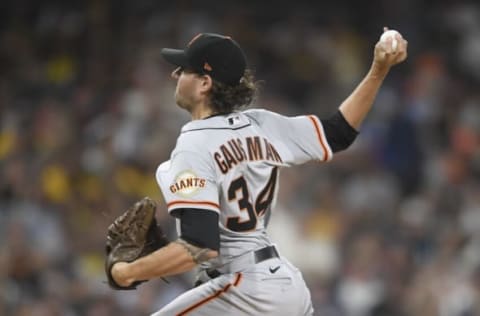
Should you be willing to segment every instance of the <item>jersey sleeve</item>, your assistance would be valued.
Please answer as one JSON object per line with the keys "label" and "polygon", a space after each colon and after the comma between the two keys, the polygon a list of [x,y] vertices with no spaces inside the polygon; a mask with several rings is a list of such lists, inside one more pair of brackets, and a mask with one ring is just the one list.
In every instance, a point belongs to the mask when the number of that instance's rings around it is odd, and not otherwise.
{"label": "jersey sleeve", "polygon": [[260,124],[267,134],[276,139],[277,143],[281,144],[281,154],[287,164],[299,164],[314,160],[323,162],[330,161],[333,156],[331,148],[326,138],[322,124],[316,115],[308,115],[289,117],[270,111],[260,110]]}
{"label": "jersey sleeve", "polygon": [[211,210],[218,213],[220,211],[219,200],[218,187],[215,180],[215,172],[208,160],[197,153],[185,151],[181,151],[173,154],[170,160],[161,164],[156,171],[156,179],[165,199],[169,213],[180,208],[187,208]]}

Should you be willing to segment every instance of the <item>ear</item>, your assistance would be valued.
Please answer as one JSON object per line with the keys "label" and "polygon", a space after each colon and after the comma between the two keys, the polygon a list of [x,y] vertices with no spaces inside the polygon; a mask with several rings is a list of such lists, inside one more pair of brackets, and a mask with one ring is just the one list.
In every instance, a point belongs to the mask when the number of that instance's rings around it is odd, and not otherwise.
{"label": "ear", "polygon": [[213,82],[212,78],[208,75],[202,75],[200,79],[201,79],[200,86],[200,91],[205,93],[211,90],[213,83]]}

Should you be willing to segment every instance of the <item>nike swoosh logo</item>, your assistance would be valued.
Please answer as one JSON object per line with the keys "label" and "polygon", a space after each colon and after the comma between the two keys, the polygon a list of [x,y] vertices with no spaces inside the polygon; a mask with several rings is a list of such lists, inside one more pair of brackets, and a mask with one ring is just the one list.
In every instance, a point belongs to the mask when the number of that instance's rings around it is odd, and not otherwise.
{"label": "nike swoosh logo", "polygon": [[274,268],[270,267],[269,270],[273,275],[277,270],[281,269],[280,268],[280,266],[278,266]]}

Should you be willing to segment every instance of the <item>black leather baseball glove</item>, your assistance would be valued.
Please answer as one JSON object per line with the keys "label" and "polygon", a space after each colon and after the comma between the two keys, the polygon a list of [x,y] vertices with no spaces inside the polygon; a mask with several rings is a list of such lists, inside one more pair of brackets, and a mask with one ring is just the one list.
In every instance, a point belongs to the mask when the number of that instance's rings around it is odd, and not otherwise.
{"label": "black leather baseball glove", "polygon": [[112,266],[118,262],[131,262],[139,258],[147,255],[162,247],[166,246],[169,242],[155,218],[156,204],[152,199],[146,197],[137,202],[120,216],[109,226],[107,234],[106,249],[105,271],[110,287],[117,290],[130,290],[135,289],[140,284],[147,281],[137,281],[127,287],[120,286],[114,280],[111,273]]}

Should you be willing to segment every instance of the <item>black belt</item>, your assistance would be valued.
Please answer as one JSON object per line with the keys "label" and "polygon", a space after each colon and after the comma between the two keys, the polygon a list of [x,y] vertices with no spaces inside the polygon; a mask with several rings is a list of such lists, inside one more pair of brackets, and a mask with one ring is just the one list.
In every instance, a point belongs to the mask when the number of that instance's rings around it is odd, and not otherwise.
{"label": "black belt", "polygon": [[273,258],[279,258],[279,255],[275,247],[273,246],[269,246],[265,247],[255,251],[254,253],[255,263],[259,263],[266,260]]}
{"label": "black belt", "polygon": [[[268,246],[255,251],[254,250],[253,256],[254,254],[254,258],[255,264],[259,263],[272,258],[278,258],[280,257],[275,247],[276,246]],[[206,273],[212,279],[217,277],[221,275],[221,272],[215,269],[208,269],[207,268]]]}

